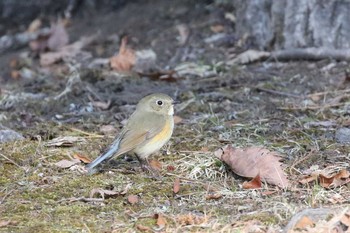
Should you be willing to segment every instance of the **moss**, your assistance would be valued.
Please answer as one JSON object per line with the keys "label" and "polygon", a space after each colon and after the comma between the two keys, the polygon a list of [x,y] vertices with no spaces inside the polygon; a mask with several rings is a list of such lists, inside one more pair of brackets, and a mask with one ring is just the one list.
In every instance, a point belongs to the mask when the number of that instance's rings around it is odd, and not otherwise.
{"label": "moss", "polygon": [[241,216],[240,220],[245,221],[253,220],[257,220],[264,224],[265,225],[273,225],[278,223],[279,221],[278,217],[273,215],[273,214],[266,212],[260,212],[262,213],[258,213],[250,215],[245,215]]}

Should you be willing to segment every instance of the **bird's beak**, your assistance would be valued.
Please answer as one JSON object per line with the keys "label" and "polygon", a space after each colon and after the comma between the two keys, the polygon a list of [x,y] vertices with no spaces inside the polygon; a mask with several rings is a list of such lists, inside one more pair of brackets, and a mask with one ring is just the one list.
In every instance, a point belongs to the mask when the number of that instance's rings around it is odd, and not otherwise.
{"label": "bird's beak", "polygon": [[181,102],[179,101],[172,101],[172,103],[173,105],[178,104]]}

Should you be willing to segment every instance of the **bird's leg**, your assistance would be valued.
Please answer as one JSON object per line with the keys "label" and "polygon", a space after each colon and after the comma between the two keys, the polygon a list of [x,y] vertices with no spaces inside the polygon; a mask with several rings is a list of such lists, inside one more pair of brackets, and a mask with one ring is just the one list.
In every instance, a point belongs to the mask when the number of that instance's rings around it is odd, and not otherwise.
{"label": "bird's leg", "polygon": [[147,159],[144,159],[139,156],[136,154],[135,154],[139,162],[140,162],[141,168],[143,171],[152,175],[153,175],[154,179],[156,177],[159,177],[159,172],[151,166],[150,165]]}

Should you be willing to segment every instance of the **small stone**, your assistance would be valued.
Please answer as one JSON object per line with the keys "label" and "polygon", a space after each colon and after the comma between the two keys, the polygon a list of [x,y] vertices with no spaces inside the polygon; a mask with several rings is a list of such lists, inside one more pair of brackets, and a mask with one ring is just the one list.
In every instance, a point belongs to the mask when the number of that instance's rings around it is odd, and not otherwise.
{"label": "small stone", "polygon": [[345,144],[350,144],[350,128],[340,128],[336,131],[335,136],[335,138],[338,143]]}
{"label": "small stone", "polygon": [[0,130],[0,143],[8,142],[13,141],[19,140],[23,140],[24,138],[21,134],[17,132],[10,129],[3,129],[5,130]]}

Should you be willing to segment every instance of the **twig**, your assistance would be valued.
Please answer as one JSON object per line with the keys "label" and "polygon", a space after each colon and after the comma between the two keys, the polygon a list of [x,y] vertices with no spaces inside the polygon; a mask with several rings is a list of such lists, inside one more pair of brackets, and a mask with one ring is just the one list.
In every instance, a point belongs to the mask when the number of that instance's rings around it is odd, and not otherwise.
{"label": "twig", "polygon": [[10,162],[18,167],[26,172],[27,172],[27,170],[18,164],[13,160],[4,155],[0,153],[0,156],[4,157],[6,160],[10,161]]}
{"label": "twig", "polygon": [[280,91],[268,89],[263,88],[259,87],[256,87],[256,90],[269,93],[279,95],[291,97],[298,98],[304,98],[304,96],[294,94]]}
{"label": "twig", "polygon": [[66,198],[59,201],[57,202],[60,203],[64,202],[68,202],[70,203],[79,201],[84,202],[102,202],[106,199],[100,198],[94,198],[78,197],[76,198],[74,197],[70,198]]}
{"label": "twig", "polygon": [[15,190],[10,190],[12,191],[7,192],[0,202],[0,204],[4,203],[5,199]]}
{"label": "twig", "polygon": [[311,149],[311,150],[307,155],[293,163],[289,170],[290,170],[290,173],[292,169],[296,170],[295,167],[299,164],[310,158],[313,154],[314,156],[314,152],[316,151],[315,149]]}
{"label": "twig", "polygon": [[350,89],[347,89],[343,90],[329,91],[319,92],[307,95],[307,97],[311,98],[312,97],[323,95],[329,94],[340,93],[346,93],[350,92]]}
{"label": "twig", "polygon": [[292,107],[279,107],[276,109],[285,110],[311,110],[324,109],[333,107],[337,107],[345,105],[347,103],[339,103],[335,104],[331,104],[323,105],[324,106],[320,105],[309,106],[299,107],[300,106]]}
{"label": "twig", "polygon": [[71,66],[72,71],[68,79],[65,89],[58,95],[54,97],[54,100],[58,100],[69,93],[73,90],[73,86],[76,84],[81,82],[80,75],[78,71],[75,67]]}
{"label": "twig", "polygon": [[75,128],[70,127],[66,127],[69,129],[73,131],[78,132],[84,135],[88,136],[92,138],[102,138],[105,136],[96,134],[92,133],[89,133],[85,131]]}

